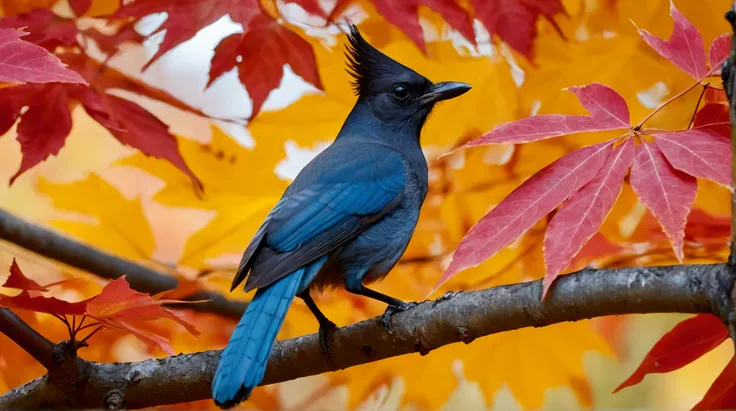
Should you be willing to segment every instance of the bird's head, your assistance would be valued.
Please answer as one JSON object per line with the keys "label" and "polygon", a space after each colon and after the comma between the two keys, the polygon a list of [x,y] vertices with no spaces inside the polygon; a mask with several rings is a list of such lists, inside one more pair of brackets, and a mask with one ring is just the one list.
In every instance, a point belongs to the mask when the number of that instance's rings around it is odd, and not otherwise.
{"label": "bird's head", "polygon": [[348,71],[354,77],[353,86],[358,97],[359,104],[367,104],[375,116],[381,121],[398,124],[405,124],[420,131],[427,117],[436,103],[462,95],[471,88],[468,84],[457,82],[442,82],[434,83],[425,77],[389,57],[368,43],[354,25],[350,25],[349,42],[347,49]]}

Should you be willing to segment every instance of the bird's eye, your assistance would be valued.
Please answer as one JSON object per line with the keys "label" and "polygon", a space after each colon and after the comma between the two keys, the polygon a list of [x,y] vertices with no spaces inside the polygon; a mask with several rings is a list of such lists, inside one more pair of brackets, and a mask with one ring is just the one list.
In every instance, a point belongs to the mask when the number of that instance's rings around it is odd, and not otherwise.
{"label": "bird's eye", "polygon": [[409,89],[404,85],[399,84],[394,87],[393,92],[394,96],[399,100],[403,100],[407,98],[409,95]]}

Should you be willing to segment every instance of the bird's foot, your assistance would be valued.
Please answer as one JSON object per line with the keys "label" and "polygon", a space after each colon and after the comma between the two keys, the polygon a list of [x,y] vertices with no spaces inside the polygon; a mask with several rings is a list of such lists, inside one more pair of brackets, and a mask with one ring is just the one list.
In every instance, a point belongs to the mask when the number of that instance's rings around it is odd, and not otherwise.
{"label": "bird's foot", "polygon": [[321,323],[319,329],[319,339],[320,345],[323,351],[327,356],[332,361],[332,357],[330,349],[329,344],[334,334],[338,327],[331,321],[327,320],[327,321]]}
{"label": "bird's foot", "polygon": [[390,325],[391,315],[408,310],[417,306],[419,304],[416,302],[403,302],[399,306],[391,305],[387,306],[385,311],[381,318],[381,322],[384,328],[390,333],[391,331],[391,323]]}

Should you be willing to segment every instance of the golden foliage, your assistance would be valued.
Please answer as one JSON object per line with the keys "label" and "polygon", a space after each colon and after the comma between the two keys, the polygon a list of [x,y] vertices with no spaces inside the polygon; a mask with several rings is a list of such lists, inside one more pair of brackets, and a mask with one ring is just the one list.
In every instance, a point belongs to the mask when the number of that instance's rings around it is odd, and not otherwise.
{"label": "golden foliage", "polygon": [[[425,56],[405,36],[370,10],[362,28],[366,37],[391,56],[434,81],[465,81],[474,87],[466,96],[439,105],[427,124],[421,140],[430,165],[430,189],[415,234],[402,261],[376,289],[405,300],[425,300],[461,238],[476,221],[530,175],[570,151],[612,137],[605,133],[577,135],[517,146],[508,145],[474,148],[437,159],[441,155],[501,123],[539,113],[584,113],[577,100],[562,88],[600,81],[624,95],[636,123],[654,107],[689,85],[692,79],[647,47],[631,22],[665,38],[671,29],[668,0],[565,0],[570,19],[559,19],[565,40],[547,22],[541,22],[534,63],[512,53],[506,46],[484,42],[476,50],[461,42],[433,12],[421,10],[425,30],[435,35]],[[157,247],[180,243],[183,250],[176,263],[183,271],[217,269],[206,285],[227,294],[231,276],[240,255],[290,180],[277,170],[289,161],[289,147],[315,154],[333,139],[354,102],[342,50],[345,35],[320,33],[323,37],[306,37],[314,47],[325,92],[308,92],[283,110],[264,111],[247,126],[255,145],[247,148],[215,127],[207,144],[179,137],[181,154],[206,188],[201,198],[193,192],[190,179],[168,163],[138,153],[117,161],[111,157],[99,170],[134,166],[158,180],[146,201],[124,195],[106,179],[95,173],[71,183],[52,183],[39,171],[36,200],[49,197],[56,213],[36,212],[61,231],[120,256],[150,261]],[[554,388],[569,387],[580,407],[596,406],[596,392],[614,388],[601,385],[602,375],[585,372],[583,357],[589,352],[608,361],[630,345],[595,326],[625,328],[614,321],[582,322],[537,329],[523,329],[479,339],[469,345],[451,345],[425,356],[407,355],[330,374],[308,384],[258,388],[243,408],[283,408],[288,395],[321,396],[353,409],[379,402],[389,409],[410,405],[422,409],[456,409],[473,404],[491,404],[499,391],[508,390],[521,408],[543,408]],[[456,289],[476,289],[540,278],[544,273],[542,254],[544,219],[531,232],[476,268],[468,269],[442,286],[438,293]],[[631,251],[633,242],[646,258],[635,260],[637,264],[675,262],[673,254],[637,232],[646,215],[627,183],[619,200],[601,229],[601,238]],[[179,329],[169,330],[173,348],[183,352],[219,348],[225,345],[234,323],[211,315],[186,312],[185,318],[202,332],[198,339]],[[383,313],[385,305],[336,290],[314,298],[328,317],[341,326]],[[0,392],[43,372],[28,356],[0,336]],[[722,18],[729,1],[692,2],[680,0],[676,5],[702,31],[706,44],[728,29]],[[85,357],[93,360],[136,359],[154,354],[109,331],[93,338]],[[165,210],[190,209],[202,214],[207,222],[201,227],[190,221],[179,222],[198,230],[186,239],[153,235],[167,232],[164,222],[149,219],[150,202]],[[651,127],[673,128],[687,126],[698,95],[693,93],[651,119]],[[728,190],[713,183],[700,182],[695,207],[717,216],[728,213]],[[318,325],[306,307],[297,300],[286,318],[280,339],[316,332]],[[630,255],[597,255],[593,263],[631,265]],[[31,324],[51,330],[49,336],[64,337],[60,326],[26,315]],[[112,2],[95,1],[89,14],[102,13]],[[685,250],[692,259],[704,258],[696,243]],[[16,183],[12,190],[27,190],[33,183],[29,177]],[[646,406],[646,399],[633,398],[633,405]],[[191,405],[209,408],[209,401]],[[11,2],[17,8],[26,3]]]}

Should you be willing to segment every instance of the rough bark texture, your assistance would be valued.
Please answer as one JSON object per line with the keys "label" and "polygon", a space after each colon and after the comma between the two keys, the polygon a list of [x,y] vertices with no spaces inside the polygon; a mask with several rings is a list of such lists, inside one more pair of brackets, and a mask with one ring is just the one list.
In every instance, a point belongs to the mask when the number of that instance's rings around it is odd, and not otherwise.
{"label": "rough bark texture", "polygon": [[[152,294],[172,289],[177,286],[177,280],[169,275],[120,258],[59,235],[40,226],[25,221],[0,208],[0,238],[16,244],[33,252],[107,279],[116,279],[124,274],[133,289]],[[209,291],[200,291],[184,299],[195,301],[200,300],[210,300],[202,303],[193,304],[189,307],[195,310],[214,313],[233,318],[240,318],[244,312],[247,303],[228,300],[221,294]]]}
{"label": "rough bark texture", "polygon": [[[331,346],[333,361],[328,361],[321,350],[317,335],[313,334],[278,342],[271,354],[264,385],[337,370],[404,354],[417,353],[424,355],[441,346],[459,342],[470,343],[476,338],[495,333],[527,327],[540,327],[562,322],[616,314],[673,312],[686,313],[720,313],[730,310],[733,274],[726,264],[627,268],[598,270],[588,269],[558,278],[546,299],[541,301],[542,281],[501,286],[473,292],[449,293],[434,301],[423,303],[412,309],[392,316],[391,332],[386,331],[377,317],[339,329],[335,334]],[[66,359],[79,369],[74,380],[47,375],[0,396],[0,408],[77,407],[137,408],[210,398],[210,384],[220,351],[207,351],[133,363],[97,364],[71,355]]]}
{"label": "rough bark texture", "polygon": [[[736,1],[734,1],[730,9],[725,15],[725,19],[730,23],[732,30],[731,46],[729,56],[724,64],[722,68],[722,77],[724,89],[728,98],[731,130],[731,144],[732,158],[731,162],[732,176],[732,182],[736,182],[736,95],[735,91],[736,81]],[[730,294],[730,303],[727,309],[722,308],[719,313],[720,317],[727,327],[733,343],[736,344],[736,289]],[[730,253],[728,261],[729,269],[736,273],[736,191],[732,191],[731,200],[731,222]]]}

